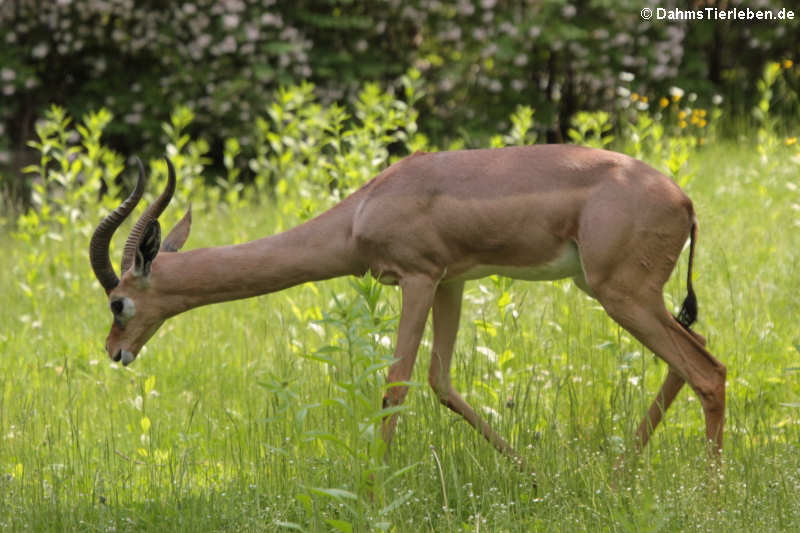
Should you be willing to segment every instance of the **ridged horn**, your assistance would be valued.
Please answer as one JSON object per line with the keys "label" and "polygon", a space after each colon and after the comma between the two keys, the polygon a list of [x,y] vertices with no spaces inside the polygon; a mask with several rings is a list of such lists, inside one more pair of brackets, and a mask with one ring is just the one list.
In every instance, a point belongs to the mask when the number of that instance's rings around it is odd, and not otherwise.
{"label": "ridged horn", "polygon": [[91,238],[89,254],[91,265],[97,279],[108,294],[119,284],[119,280],[110,261],[110,242],[116,230],[130,214],[139,202],[144,192],[146,179],[141,161],[136,157],[139,167],[139,174],[135,188],[125,200],[111,213],[102,220],[95,230]]}
{"label": "ridged horn", "polygon": [[124,248],[121,267],[121,272],[124,274],[133,264],[135,260],[136,252],[145,229],[150,221],[157,219],[168,205],[174,193],[176,185],[176,181],[175,170],[169,158],[165,157],[168,169],[168,182],[164,190],[158,198],[149,206],[136,223],[130,233]]}

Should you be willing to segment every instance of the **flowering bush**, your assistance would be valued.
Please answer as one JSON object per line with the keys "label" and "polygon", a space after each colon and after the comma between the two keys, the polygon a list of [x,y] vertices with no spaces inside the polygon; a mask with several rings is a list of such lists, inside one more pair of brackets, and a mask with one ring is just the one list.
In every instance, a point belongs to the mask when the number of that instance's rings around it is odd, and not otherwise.
{"label": "flowering bush", "polygon": [[[52,102],[64,106],[73,117],[106,107],[118,118],[107,126],[108,143],[123,152],[154,153],[166,139],[161,127],[173,109],[183,105],[194,111],[193,132],[207,139],[213,160],[221,167],[226,138],[235,138],[241,151],[248,152],[254,118],[263,114],[276,87],[312,80],[323,104],[357,99],[365,80],[399,86],[401,77],[413,66],[425,81],[425,95],[417,104],[423,129],[438,140],[456,137],[486,146],[489,132],[508,129],[508,118],[518,105],[536,109],[537,130],[565,130],[576,111],[587,109],[613,111],[620,104],[620,90],[629,91],[626,100],[634,112],[669,100],[668,87],[679,86],[700,97],[695,107],[710,108],[712,95],[719,93],[738,112],[748,112],[764,92],[754,86],[768,57],[788,64],[774,90],[788,96],[796,95],[800,71],[793,41],[800,20],[750,24],[738,22],[642,21],[641,2],[502,0],[377,0],[370,2],[302,0],[187,0],[180,2],[117,0],[7,0],[0,6],[0,168],[10,164],[17,169],[31,162],[20,158],[26,142],[35,136],[35,121]],[[776,116],[789,116],[798,109],[797,97],[775,98]],[[777,0],[750,2],[731,0],[727,6],[782,7]],[[7,178],[0,188],[17,195],[21,187]],[[689,117],[687,127],[700,128],[705,117]],[[633,95],[660,94],[660,100],[629,99]],[[664,0],[660,6],[670,10],[683,2]],[[239,178],[253,177],[246,170]]]}

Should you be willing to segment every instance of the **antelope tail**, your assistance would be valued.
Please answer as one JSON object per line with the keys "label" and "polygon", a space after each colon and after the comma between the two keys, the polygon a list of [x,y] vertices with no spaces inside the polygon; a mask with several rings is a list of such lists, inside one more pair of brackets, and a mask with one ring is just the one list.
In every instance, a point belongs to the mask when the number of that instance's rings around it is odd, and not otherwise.
{"label": "antelope tail", "polygon": [[698,312],[698,306],[696,296],[692,284],[692,270],[698,226],[696,219],[692,223],[690,235],[690,245],[687,276],[687,295],[683,302],[680,310],[678,314],[675,318],[685,329],[690,331],[691,325],[697,320]]}

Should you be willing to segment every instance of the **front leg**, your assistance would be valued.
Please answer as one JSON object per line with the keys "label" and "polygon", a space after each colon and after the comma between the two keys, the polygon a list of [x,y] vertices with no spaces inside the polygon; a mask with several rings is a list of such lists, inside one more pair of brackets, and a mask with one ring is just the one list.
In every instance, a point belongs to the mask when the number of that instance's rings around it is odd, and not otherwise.
{"label": "front leg", "polygon": [[[424,275],[417,275],[402,278],[399,283],[402,291],[402,307],[394,356],[395,360],[389,370],[387,380],[389,384],[409,381],[412,373],[419,346],[433,301],[438,281]],[[383,408],[401,405],[408,391],[408,385],[398,385],[389,387],[383,399]],[[397,420],[396,413],[384,418],[382,425],[382,437],[388,448],[392,439]]]}
{"label": "front leg", "polygon": [[519,467],[524,468],[524,462],[514,449],[500,436],[490,426],[462,397],[453,387],[450,376],[451,362],[459,323],[464,282],[450,282],[439,286],[436,292],[433,309],[433,345],[431,365],[429,371],[429,384],[436,394],[441,404],[463,417],[489,442],[501,453],[512,460]]}

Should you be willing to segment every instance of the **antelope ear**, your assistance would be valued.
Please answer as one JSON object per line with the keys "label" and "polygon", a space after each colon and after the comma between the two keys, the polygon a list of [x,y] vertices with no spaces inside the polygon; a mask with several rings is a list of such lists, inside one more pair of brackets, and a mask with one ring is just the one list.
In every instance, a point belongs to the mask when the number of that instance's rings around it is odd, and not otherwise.
{"label": "antelope ear", "polygon": [[158,220],[150,220],[147,224],[137,248],[136,252],[133,272],[136,277],[145,277],[149,276],[152,262],[157,255],[159,250],[161,230]]}
{"label": "antelope ear", "polygon": [[185,215],[175,226],[169,233],[161,245],[161,251],[168,252],[176,252],[182,248],[188,237],[190,232],[192,219],[191,204],[190,204]]}

